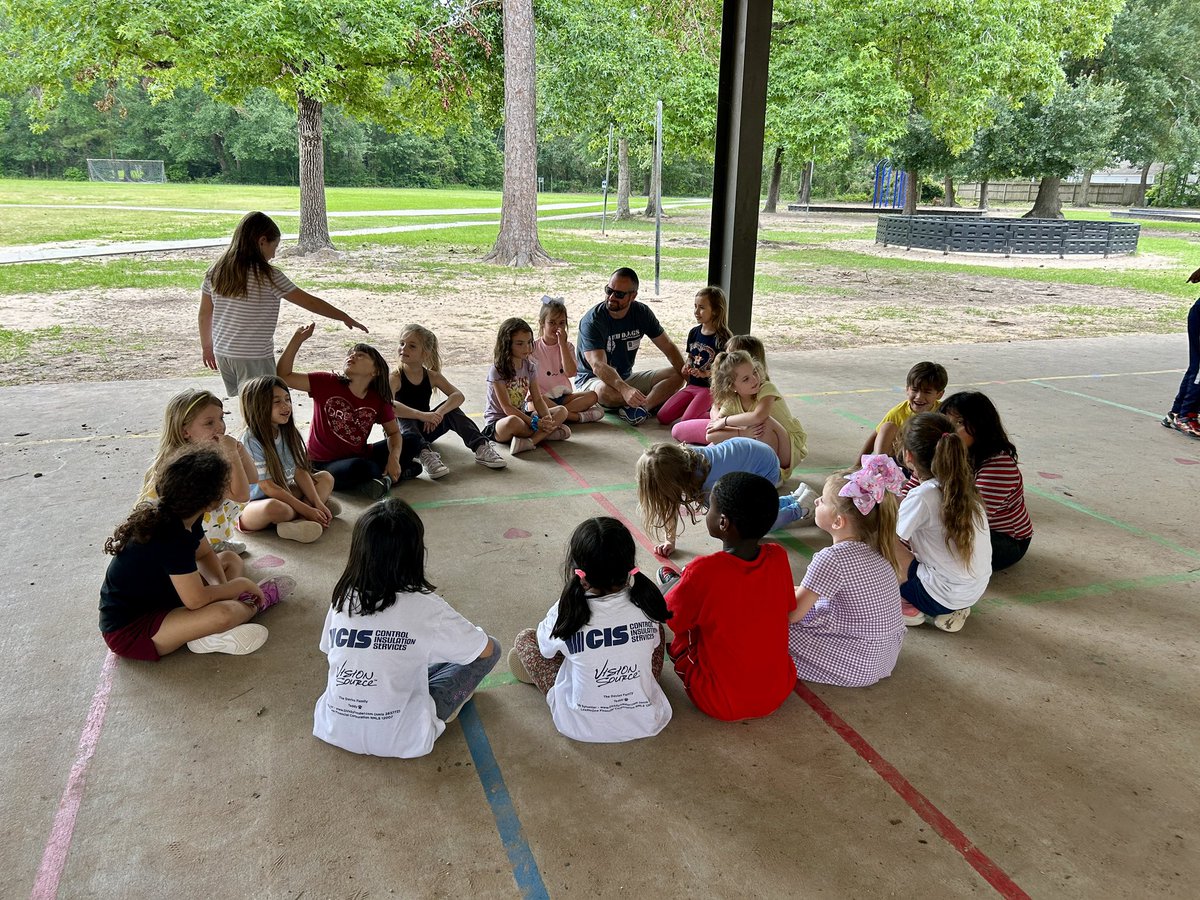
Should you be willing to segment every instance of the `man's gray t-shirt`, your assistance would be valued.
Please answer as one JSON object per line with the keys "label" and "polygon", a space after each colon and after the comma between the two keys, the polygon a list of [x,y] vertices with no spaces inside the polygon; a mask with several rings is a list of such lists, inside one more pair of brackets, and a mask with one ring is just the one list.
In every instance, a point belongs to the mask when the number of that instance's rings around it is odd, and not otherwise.
{"label": "man's gray t-shirt", "polygon": [[641,302],[633,301],[622,319],[615,319],[610,315],[604,301],[588,310],[579,321],[579,338],[576,351],[578,372],[575,386],[580,387],[596,376],[586,359],[585,353],[594,350],[606,350],[608,363],[623,380],[631,376],[642,336],[654,339],[663,333],[663,329],[651,309]]}

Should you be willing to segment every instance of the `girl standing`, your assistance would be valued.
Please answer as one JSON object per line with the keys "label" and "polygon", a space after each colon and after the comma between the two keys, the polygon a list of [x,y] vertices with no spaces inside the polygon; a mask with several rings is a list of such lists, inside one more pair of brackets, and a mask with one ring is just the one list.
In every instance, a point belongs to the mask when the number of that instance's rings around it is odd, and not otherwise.
{"label": "girl standing", "polygon": [[[644,452],[637,462],[637,496],[647,530],[666,539],[655,547],[655,553],[664,558],[674,553],[676,537],[685,511],[693,524],[699,521],[708,505],[709,495],[715,483],[724,475],[731,472],[746,472],[762,476],[775,486],[780,483],[779,461],[773,450],[762,442],[739,437],[708,446],[696,447],[670,443],[654,444]],[[812,489],[802,483],[795,493],[778,498],[778,516],[772,530],[807,516],[811,510]]]}
{"label": "girl standing", "polygon": [[404,500],[390,498],[371,506],[356,522],[346,567],[336,584],[319,645],[328,658],[328,682],[314,709],[314,736],[348,751],[384,757],[412,758],[425,755],[499,659],[497,642],[454,610],[425,578],[424,523]]}
{"label": "girl standing", "polygon": [[712,418],[708,425],[707,438],[712,444],[737,436],[750,437],[765,443],[773,449],[779,458],[784,480],[790,476],[792,468],[807,456],[806,435],[800,423],[790,412],[778,389],[767,379],[765,370],[747,351],[735,351],[718,354],[713,366],[712,387]]}
{"label": "girl standing", "polygon": [[204,512],[202,519],[205,535],[218,551],[231,550],[239,554],[246,551],[246,545],[234,540],[234,526],[241,512],[242,504],[250,500],[250,483],[256,479],[256,468],[253,460],[238,440],[226,433],[222,401],[210,392],[196,389],[187,389],[173,396],[166,407],[157,455],[154,463],[145,475],[143,488],[137,502],[156,499],[155,486],[157,474],[169,459],[186,445],[215,446],[230,463],[231,471],[227,494],[215,509]]}
{"label": "girl standing", "polygon": [[256,483],[250,486],[250,499],[241,512],[238,524],[242,531],[259,531],[274,525],[279,537],[305,543],[316,541],[341,510],[339,504],[330,498],[334,483],[333,476],[324,471],[314,471],[299,432],[294,423],[290,396],[285,382],[277,376],[260,376],[244,383],[240,393],[241,414],[246,426],[243,442],[257,469]]}
{"label": "girl standing", "polygon": [[155,661],[187,644],[193,652],[242,655],[252,652],[266,642],[267,630],[258,624],[247,624],[253,616],[285,598],[296,585],[291,579],[271,579],[259,585],[242,576],[242,560],[232,552],[216,554],[202,532],[201,519],[205,511],[215,509],[226,495],[232,467],[224,454],[210,446],[187,447],[158,467],[154,485],[157,500],[139,504],[106,542],[104,551],[112,556],[100,594],[99,628],[106,643],[114,653],[125,658]]}
{"label": "girl standing", "polygon": [[[312,322],[297,329],[280,358],[277,369],[279,377],[290,387],[308,393],[313,399],[313,419],[307,442],[307,451],[316,468],[328,472],[334,478],[334,489],[341,491],[360,486],[370,499],[379,499],[389,493],[392,486],[403,478],[415,477],[422,470],[411,452],[404,453],[404,443],[390,401],[389,367],[379,351],[367,344],[354,344],[347,356],[340,374],[321,372],[297,373],[293,371],[295,358],[301,344],[312,336],[315,326]],[[382,426],[387,441],[368,444],[371,429],[377,423]]]}
{"label": "girl standing", "polygon": [[554,401],[566,409],[568,422],[592,422],[603,418],[604,411],[598,404],[598,396],[595,391],[573,392],[574,380],[577,370],[575,345],[568,340],[568,323],[566,306],[562,299],[543,296],[539,319],[539,338],[534,342],[532,356],[539,390],[544,398]]}
{"label": "girl standing", "polygon": [[905,634],[898,581],[900,572],[895,550],[897,499],[905,478],[899,468],[886,454],[862,456],[862,468],[845,475],[830,475],[816,504],[815,524],[832,537],[833,545],[815,553],[796,592],[797,608],[790,616],[789,649],[798,677],[807,681],[850,687],[868,686],[893,673]]}
{"label": "girl standing", "polygon": [[906,552],[897,552],[907,576],[900,586],[905,625],[914,626],[930,621],[942,631],[959,632],[974,605],[986,589],[991,571],[991,549],[985,507],[975,486],[968,451],[953,422],[942,413],[920,413],[908,419],[902,432],[905,464],[920,482],[906,494],[899,508],[896,533]]}
{"label": "girl standing", "polygon": [[[493,443],[484,437],[475,423],[460,410],[465,397],[441,372],[437,338],[430,330],[419,325],[409,324],[401,332],[398,364],[390,377],[390,397],[406,446],[410,453],[414,453],[431,480],[441,478],[450,471],[432,445],[437,438],[452,430],[474,454],[477,463],[495,469],[506,468],[506,462],[497,452]],[[432,391],[436,388],[447,398],[431,410]]]}
{"label": "girl standing", "polygon": [[[1193,438],[1200,438],[1200,298],[1190,308],[1186,321],[1189,353],[1188,364],[1171,408],[1161,422],[1164,427],[1173,428]],[[1187,279],[1188,283],[1200,283],[1200,269],[1196,269]]]}
{"label": "girl standing", "polygon": [[[712,402],[710,383],[713,363],[732,335],[727,323],[728,305],[725,292],[717,286],[707,286],[696,293],[694,301],[694,314],[697,324],[689,332],[686,344],[686,363],[682,373],[688,382],[661,406],[657,416],[662,425],[708,419]],[[672,435],[676,440],[683,440],[689,432],[685,430],[677,434],[673,428]]]}
{"label": "girl standing", "polygon": [[281,298],[316,314],[343,322],[347,327],[368,331],[363,325],[327,302],[297,287],[278,269],[270,264],[279,246],[281,233],[275,222],[262,212],[250,212],[237,224],[229,247],[207,272],[202,286],[199,325],[204,365],[220,372],[228,396],[235,396],[242,381],[255,376],[275,374],[274,337]]}
{"label": "girl standing", "polygon": [[[538,386],[536,370],[531,360],[533,341],[533,331],[523,319],[509,318],[501,324],[494,349],[493,364],[487,376],[488,387],[483,434],[486,438],[510,443],[510,452],[515,455],[532,449],[544,440],[567,440],[572,434],[566,424],[567,410],[561,406],[548,407]],[[524,411],[526,396],[534,414]]]}
{"label": "girl standing", "polygon": [[967,391],[954,394],[942,402],[941,411],[955,424],[959,437],[968,449],[976,487],[986,507],[992,554],[991,559],[992,572],[1010,567],[1024,557],[1032,540],[1033,526],[1025,504],[1022,478],[1019,468],[1016,448],[1009,439],[995,407],[989,398],[981,392]]}
{"label": "girl standing", "polygon": [[545,694],[556,729],[566,737],[585,742],[619,742],[657,735],[671,719],[672,709],[659,684],[666,644],[661,623],[672,617],[660,592],[636,566],[634,540],[626,527],[613,517],[598,517],[582,522],[571,535],[565,570],[565,585],[558,603],[551,607],[537,628],[521,631],[508,658],[511,671],[523,683],[534,684]]}

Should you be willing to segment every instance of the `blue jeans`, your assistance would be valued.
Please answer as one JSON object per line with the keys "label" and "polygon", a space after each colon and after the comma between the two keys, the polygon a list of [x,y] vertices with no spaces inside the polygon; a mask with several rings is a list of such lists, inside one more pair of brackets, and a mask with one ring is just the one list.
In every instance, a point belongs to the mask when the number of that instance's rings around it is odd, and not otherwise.
{"label": "blue jeans", "polygon": [[923,613],[931,617],[949,614],[955,611],[941,604],[929,594],[917,575],[918,562],[914,558],[909,567],[906,581],[900,585],[900,592],[903,599]]}
{"label": "blue jeans", "polygon": [[1200,412],[1200,384],[1197,384],[1197,376],[1200,371],[1200,298],[1190,308],[1187,319],[1187,328],[1189,348],[1189,363],[1180,384],[1178,392],[1170,411],[1180,415],[1191,415]]}
{"label": "blue jeans", "polygon": [[429,692],[435,703],[437,717],[443,721],[464,703],[474,692],[482,681],[497,664],[500,658],[500,646],[496,639],[488,635],[492,652],[490,656],[483,657],[464,665],[444,663],[429,666],[428,671]]}

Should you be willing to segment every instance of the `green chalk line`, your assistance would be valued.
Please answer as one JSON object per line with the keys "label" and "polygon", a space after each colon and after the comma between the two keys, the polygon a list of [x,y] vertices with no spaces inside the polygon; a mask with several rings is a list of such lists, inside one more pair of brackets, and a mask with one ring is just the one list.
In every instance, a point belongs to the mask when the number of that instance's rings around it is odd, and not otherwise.
{"label": "green chalk line", "polygon": [[861,426],[868,426],[874,428],[877,424],[877,420],[869,419],[852,412],[838,408],[831,408],[831,412],[841,417]]}
{"label": "green chalk line", "polygon": [[801,540],[793,535],[782,531],[768,533],[767,537],[776,542],[795,551],[807,559],[811,559],[817,550],[809,546]]}
{"label": "green chalk line", "polygon": [[1200,559],[1200,551],[1180,545],[1168,539],[1147,531],[1139,527],[1100,513],[1074,501],[1036,486],[1026,485],[1027,491],[1045,499],[1051,500],[1069,508],[1138,536],[1146,538],[1162,546],[1193,559]]}
{"label": "green chalk line", "polygon": [[588,495],[595,493],[610,493],[632,491],[636,489],[635,483],[623,483],[585,488],[576,488],[505,495],[428,501],[410,504],[417,510],[518,501],[549,499],[571,496]]}
{"label": "green chalk line", "polygon": [[1028,605],[1071,600],[1093,595],[1104,595],[1196,581],[1200,579],[1200,569],[1172,574],[1148,576],[1143,578],[1121,579],[1077,587],[1050,590],[1036,593],[1006,597],[988,597],[980,602],[995,605],[1011,603]]}
{"label": "green chalk line", "polygon": [[1161,417],[1161,414],[1100,398],[1080,392],[1069,390],[1051,385],[1039,380],[1034,380],[1029,383],[1054,391],[1068,395],[1089,400],[1093,402],[1149,417],[1157,419]]}
{"label": "green chalk line", "polygon": [[484,691],[508,685],[521,683],[509,672],[493,672],[484,678],[477,688],[478,691]]}

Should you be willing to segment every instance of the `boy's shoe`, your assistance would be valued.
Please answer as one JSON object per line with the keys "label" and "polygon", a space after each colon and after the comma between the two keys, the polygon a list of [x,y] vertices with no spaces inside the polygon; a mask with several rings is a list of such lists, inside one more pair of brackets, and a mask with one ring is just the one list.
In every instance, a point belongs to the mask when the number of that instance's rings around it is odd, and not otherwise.
{"label": "boy's shoe", "polygon": [[1196,414],[1187,414],[1178,416],[1173,426],[1177,431],[1194,438],[1200,438],[1200,422]]}
{"label": "boy's shoe", "polygon": [[491,441],[487,441],[479,445],[474,452],[476,463],[495,469],[501,469],[506,468],[507,463],[499,454]]}
{"label": "boy's shoe", "polygon": [[296,580],[289,576],[276,576],[262,580],[258,584],[263,593],[263,599],[254,604],[260,613],[291,596],[295,591],[297,584]]}
{"label": "boy's shoe", "polygon": [[332,517],[337,517],[342,513],[343,508],[339,501],[332,497],[328,497],[324,502]]}
{"label": "boy's shoe", "polygon": [[618,416],[625,422],[634,427],[640,427],[649,417],[648,411],[640,407],[624,406],[618,410]]}
{"label": "boy's shoe", "polygon": [[219,553],[229,551],[239,555],[244,554],[247,549],[247,545],[241,542],[222,540],[213,545],[214,552]]}
{"label": "boy's shoe", "polygon": [[392,482],[389,476],[383,475],[364,484],[361,490],[363,494],[373,501],[377,501],[382,499],[390,493],[392,486]]}
{"label": "boy's shoe", "polygon": [[602,419],[604,415],[604,409],[598,404],[590,408],[579,413],[579,422],[584,423],[598,421]]}
{"label": "boy's shoe", "polygon": [[558,441],[570,439],[572,433],[570,429],[567,425],[564,424],[559,426],[548,434],[546,440]]}
{"label": "boy's shoe", "polygon": [[224,632],[211,635],[187,642],[188,649],[195,653],[220,653],[232,655],[244,655],[254,652],[266,642],[269,632],[264,626],[252,623],[246,623]]}
{"label": "boy's shoe", "polygon": [[304,519],[298,519],[280,523],[276,526],[278,537],[303,543],[310,543],[320,539],[324,529],[319,523]]}
{"label": "boy's shoe", "polygon": [[464,705],[471,700],[475,692],[474,688],[467,696],[449,715],[443,722],[448,725],[456,719]]}
{"label": "boy's shoe", "polygon": [[1169,429],[1173,429],[1176,427],[1176,423],[1179,417],[1177,413],[1169,411],[1160,422],[1162,426]]}
{"label": "boy's shoe", "polygon": [[534,449],[536,445],[528,438],[514,436],[510,444],[510,453],[514,455]]}
{"label": "boy's shoe", "polygon": [[534,684],[533,680],[525,668],[515,648],[509,651],[507,659],[511,674],[519,681],[526,684]]}
{"label": "boy's shoe", "polygon": [[660,566],[655,574],[660,585],[666,586],[680,579],[683,575],[677,570],[668,566]]}
{"label": "boy's shoe", "polygon": [[953,633],[961,630],[971,611],[970,607],[959,609],[948,614],[940,615],[933,618],[933,624],[941,630]]}
{"label": "boy's shoe", "polygon": [[449,474],[450,470],[444,463],[437,452],[426,446],[419,452],[418,459],[425,473],[432,479],[437,479]]}

